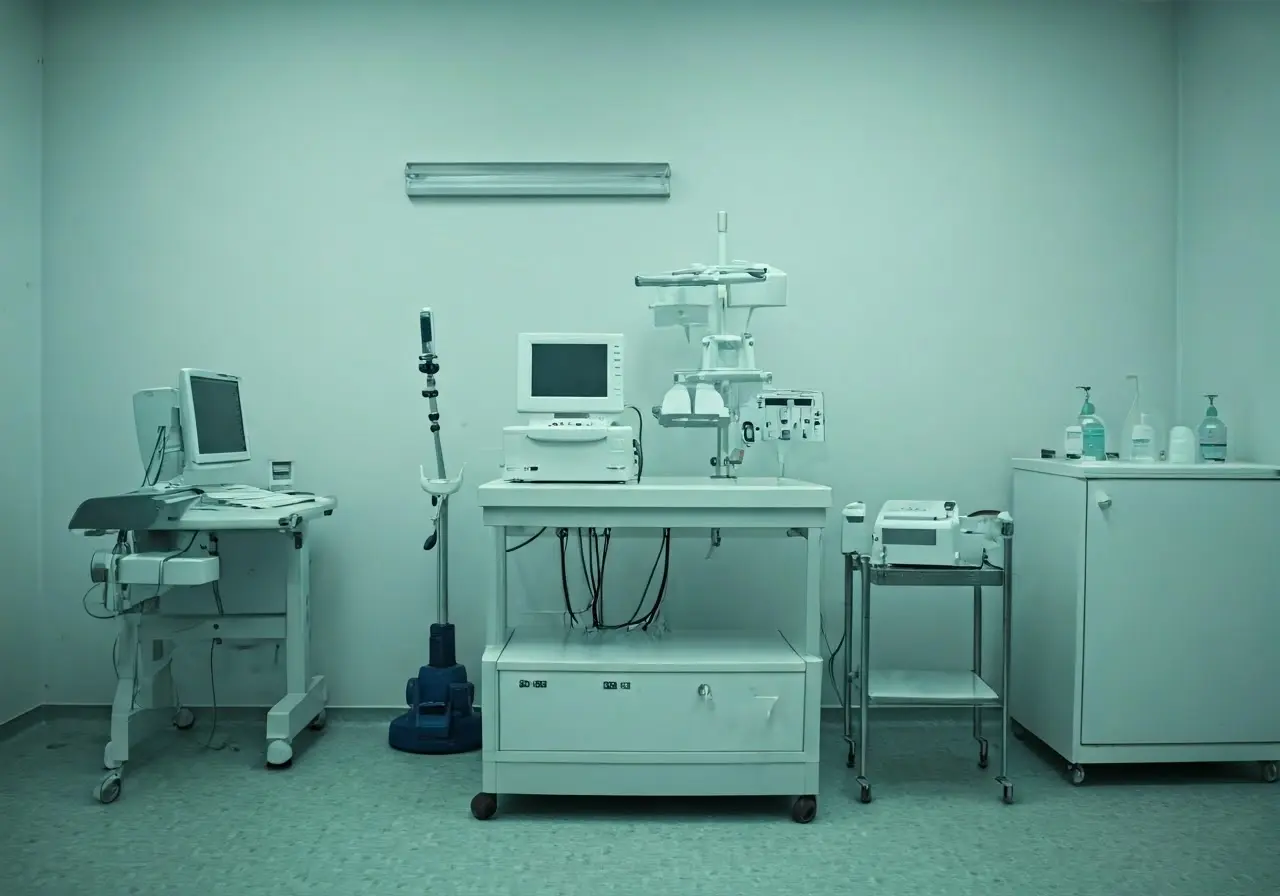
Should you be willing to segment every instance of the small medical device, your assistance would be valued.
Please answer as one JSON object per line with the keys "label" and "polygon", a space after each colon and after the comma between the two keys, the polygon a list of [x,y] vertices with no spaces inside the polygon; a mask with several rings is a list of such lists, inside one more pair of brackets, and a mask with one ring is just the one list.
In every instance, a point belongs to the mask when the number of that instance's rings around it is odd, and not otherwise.
{"label": "small medical device", "polygon": [[293,462],[288,460],[278,461],[272,460],[269,467],[270,475],[269,490],[276,492],[285,492],[291,490],[294,484]]}
{"label": "small medical device", "polygon": [[[670,388],[652,412],[662,427],[715,428],[717,437],[716,452],[711,461],[714,478],[733,478],[735,468],[743,461],[743,449],[734,445],[739,437],[746,446],[758,438],[765,421],[742,416],[739,388],[759,389],[772,383],[772,373],[757,367],[755,339],[750,331],[751,318],[757,308],[779,308],[787,305],[787,274],[764,262],[730,261],[727,244],[727,212],[717,215],[718,261],[715,265],[699,264],[659,274],[635,276],[635,286],[659,289],[658,298],[650,304],[655,327],[682,327],[688,340],[696,327],[710,331],[701,338],[700,366],[695,370],[676,371]],[[731,333],[729,319],[733,310],[745,310],[741,331]],[[775,413],[770,431],[782,438],[781,422]],[[738,433],[734,431],[734,422],[745,422]]]}
{"label": "small medical device", "polygon": [[178,394],[187,463],[199,466],[215,465],[250,461],[250,453],[244,424],[240,393],[240,378],[233,375],[184,367],[180,372]]}
{"label": "small medical device", "polygon": [[866,548],[864,528],[866,516],[866,506],[864,502],[851,502],[843,507],[842,514],[841,553],[846,554],[862,554]]}
{"label": "small medical device", "polygon": [[527,424],[503,428],[503,477],[509,481],[606,483],[630,481],[637,473],[637,448],[632,427],[618,424],[614,418],[623,412],[623,338],[621,334],[527,333],[517,337],[517,411],[538,415]]}
{"label": "small medical device", "polygon": [[749,444],[759,441],[825,441],[825,427],[822,392],[810,390],[762,390],[750,406],[742,411],[742,440]]}
{"label": "small medical device", "polygon": [[962,562],[960,516],[954,501],[889,500],[883,505],[875,522],[870,560],[876,565],[950,567],[966,565],[981,565],[981,553],[976,564]]}

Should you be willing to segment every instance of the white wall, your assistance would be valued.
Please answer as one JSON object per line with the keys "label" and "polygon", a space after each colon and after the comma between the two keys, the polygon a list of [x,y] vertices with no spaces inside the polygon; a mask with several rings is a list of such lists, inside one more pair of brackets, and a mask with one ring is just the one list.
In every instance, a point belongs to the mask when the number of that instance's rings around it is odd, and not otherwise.
{"label": "white wall", "polygon": [[1180,311],[1183,421],[1194,427],[1202,417],[1205,392],[1221,392],[1222,415],[1229,428],[1229,452],[1235,459],[1280,462],[1280,356],[1275,347],[1280,328],[1280,5],[1251,3],[1193,4],[1180,16],[1182,156]]}
{"label": "white wall", "polygon": [[41,61],[43,33],[42,4],[37,0],[0,0],[0,431],[3,435],[4,464],[0,464],[0,495],[4,495],[4,511],[0,516],[0,724],[43,702],[39,632],[43,621],[40,581],[40,484],[41,204]]}
{"label": "white wall", "polygon": [[[46,571],[51,607],[50,701],[107,701],[111,633],[75,607],[92,543],[65,533],[65,520],[85,495],[132,487],[141,475],[129,409],[133,389],[173,382],[181,365],[242,373],[255,451],[296,460],[302,485],[338,493],[341,509],[314,532],[314,643],[336,705],[399,705],[404,680],[427,657],[425,632],[434,610],[432,558],[421,551],[427,505],[415,477],[429,450],[414,323],[420,305],[438,309],[442,342],[441,402],[450,459],[468,462],[468,484],[455,504],[454,604],[464,662],[478,665],[490,546],[473,499],[499,461],[500,427],[513,421],[514,339],[519,330],[624,330],[629,341],[628,399],[648,407],[695,354],[677,333],[653,330],[633,274],[712,257],[716,210],[730,210],[735,253],[771,261],[792,273],[792,307],[755,318],[760,356],[780,385],[826,389],[832,443],[790,462],[788,472],[832,485],[836,502],[945,495],[974,510],[1008,501],[1008,458],[1058,443],[1079,404],[1074,385],[1092,381],[1102,413],[1119,422],[1128,406],[1122,376],[1137,368],[1159,401],[1173,402],[1174,35],[1167,7],[1106,2],[826,3],[430,4],[138,3],[56,3],[49,14],[47,90]],[[403,163],[431,159],[669,159],[675,196],[668,202],[410,203],[402,193]],[[705,541],[678,544],[668,605],[673,624],[781,621],[798,596],[802,545],[729,542],[708,562]],[[877,610],[876,662],[964,667],[970,628],[964,596],[913,594]],[[220,658],[218,697],[228,702],[267,703],[281,677],[270,652]],[[554,611],[560,600],[552,539],[516,555],[512,579],[529,607]],[[706,472],[707,437],[646,428],[649,472]],[[631,580],[614,605],[634,602],[653,548],[630,542],[611,553],[610,581]],[[837,528],[827,542],[826,615],[834,644],[841,614]],[[197,655],[181,671],[188,703],[207,700],[207,663]],[[771,473],[772,458],[756,451],[745,472]]]}

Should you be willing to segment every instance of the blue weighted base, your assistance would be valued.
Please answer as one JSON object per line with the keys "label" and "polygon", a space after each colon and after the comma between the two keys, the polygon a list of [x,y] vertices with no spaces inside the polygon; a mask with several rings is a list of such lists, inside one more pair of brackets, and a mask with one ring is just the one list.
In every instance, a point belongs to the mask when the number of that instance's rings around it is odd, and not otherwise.
{"label": "blue weighted base", "polygon": [[422,754],[451,754],[478,750],[482,744],[481,716],[474,708],[474,685],[468,681],[465,667],[456,663],[454,629],[451,624],[432,624],[430,638],[430,664],[420,668],[418,676],[408,680],[406,687],[407,712],[392,721],[389,728],[389,746],[400,751]]}

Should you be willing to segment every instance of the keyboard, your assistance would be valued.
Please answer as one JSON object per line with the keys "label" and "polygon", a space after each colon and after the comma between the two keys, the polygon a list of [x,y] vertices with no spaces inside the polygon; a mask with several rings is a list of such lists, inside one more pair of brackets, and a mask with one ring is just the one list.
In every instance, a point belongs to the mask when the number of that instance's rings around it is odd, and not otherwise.
{"label": "keyboard", "polygon": [[274,492],[250,486],[224,486],[220,487],[203,489],[204,502],[257,509],[279,508],[314,501],[314,495]]}

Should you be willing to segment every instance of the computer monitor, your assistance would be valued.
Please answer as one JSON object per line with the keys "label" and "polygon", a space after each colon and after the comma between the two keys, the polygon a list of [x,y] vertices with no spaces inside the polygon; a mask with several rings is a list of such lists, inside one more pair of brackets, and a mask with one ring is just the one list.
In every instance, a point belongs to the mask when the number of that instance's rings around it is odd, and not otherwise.
{"label": "computer monitor", "polygon": [[233,463],[251,460],[243,418],[238,377],[218,372],[187,368],[180,371],[179,386],[179,405],[187,463],[196,466]]}
{"label": "computer monitor", "polygon": [[623,384],[623,334],[547,333],[525,333],[518,336],[517,395],[517,411],[524,413],[547,414],[621,414],[624,409]]}

